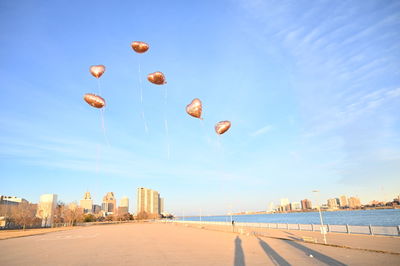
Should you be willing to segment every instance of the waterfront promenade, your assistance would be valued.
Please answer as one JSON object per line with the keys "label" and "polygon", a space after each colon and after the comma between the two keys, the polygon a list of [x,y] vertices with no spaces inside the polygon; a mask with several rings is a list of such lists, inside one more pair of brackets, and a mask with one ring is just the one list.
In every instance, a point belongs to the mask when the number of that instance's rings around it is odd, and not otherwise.
{"label": "waterfront promenade", "polygon": [[[71,230],[4,240],[0,240],[0,265],[132,265],[278,265],[377,265],[381,264],[390,265],[400,265],[400,255],[373,252],[341,248],[273,238],[250,236],[228,232],[201,229],[197,227],[189,227],[182,225],[155,223],[130,223],[128,224],[121,224],[81,227]],[[382,238],[387,239],[400,239],[396,238]]]}

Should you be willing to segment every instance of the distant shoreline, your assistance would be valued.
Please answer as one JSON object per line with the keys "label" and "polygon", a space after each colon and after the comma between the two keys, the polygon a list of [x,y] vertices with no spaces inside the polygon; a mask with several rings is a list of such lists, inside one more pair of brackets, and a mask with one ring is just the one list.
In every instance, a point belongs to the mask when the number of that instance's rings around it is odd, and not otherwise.
{"label": "distant shoreline", "polygon": [[[253,212],[247,212],[233,213],[213,215],[201,215],[180,216],[175,216],[175,218],[179,218],[186,217],[184,218],[199,217],[205,217],[224,216],[228,216],[255,215],[276,214],[300,213],[318,212],[318,209],[313,209],[311,210],[290,211],[282,212],[269,212],[265,211]],[[321,212],[327,212],[346,211],[355,211],[374,210],[395,209],[400,209],[400,205],[395,205],[397,206],[374,207],[367,207],[355,209],[321,209]]]}

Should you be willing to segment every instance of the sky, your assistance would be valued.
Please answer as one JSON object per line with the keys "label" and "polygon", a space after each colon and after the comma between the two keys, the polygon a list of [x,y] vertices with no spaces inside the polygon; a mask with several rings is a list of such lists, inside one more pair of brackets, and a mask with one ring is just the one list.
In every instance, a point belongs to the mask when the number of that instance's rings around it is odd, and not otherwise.
{"label": "sky", "polygon": [[[363,204],[373,200],[391,200],[400,193],[400,1],[266,1],[258,0],[186,1],[27,1],[0,1],[0,194],[18,196],[37,203],[41,194],[56,193],[59,200],[67,203],[80,200],[86,191],[90,191],[97,205],[108,191],[113,191],[118,200],[125,195],[130,198],[130,210],[135,212],[137,187],[145,187],[157,190],[165,200],[165,210],[177,215],[222,214],[231,211],[251,211],[266,210],[271,202],[278,204],[282,197],[296,202],[306,198],[316,201],[343,195],[360,197]],[[85,93],[100,94],[107,102],[104,112],[90,106],[82,99]],[[203,102],[203,120],[190,117],[184,109],[196,97]],[[168,84],[159,86],[147,82],[147,74],[156,71],[164,72]],[[131,41],[144,41],[150,45],[148,52],[139,55],[130,48]],[[215,122],[230,120],[232,125],[228,132],[219,136],[214,131]],[[104,64],[107,70],[99,80],[90,75],[89,66]]]}

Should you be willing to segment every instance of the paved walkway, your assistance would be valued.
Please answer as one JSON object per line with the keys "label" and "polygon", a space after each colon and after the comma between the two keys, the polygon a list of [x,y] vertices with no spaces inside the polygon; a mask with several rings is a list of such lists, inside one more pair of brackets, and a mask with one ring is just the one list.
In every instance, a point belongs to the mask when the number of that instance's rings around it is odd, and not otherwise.
{"label": "paved walkway", "polygon": [[286,265],[377,265],[385,263],[385,265],[400,265],[400,256],[396,255],[338,248],[270,238],[248,236],[225,232],[221,232],[168,224],[145,224],[127,224],[95,226],[20,238],[0,240],[0,265],[144,265]]}
{"label": "paved walkway", "polygon": [[[362,249],[396,253],[400,254],[400,237],[394,236],[377,236],[354,234],[333,233],[329,231],[326,235],[327,244],[352,248],[357,249]],[[291,240],[303,241],[303,238],[306,237],[310,240],[316,240],[317,243],[324,243],[323,235],[319,232],[304,231],[280,229],[274,229],[254,227],[244,227],[236,226],[233,228],[232,226],[218,225],[220,226],[192,223],[187,224],[180,224],[180,226],[187,226],[199,228],[201,227],[212,230],[235,232],[240,232],[252,234],[254,232],[261,236],[276,238],[281,238]]]}

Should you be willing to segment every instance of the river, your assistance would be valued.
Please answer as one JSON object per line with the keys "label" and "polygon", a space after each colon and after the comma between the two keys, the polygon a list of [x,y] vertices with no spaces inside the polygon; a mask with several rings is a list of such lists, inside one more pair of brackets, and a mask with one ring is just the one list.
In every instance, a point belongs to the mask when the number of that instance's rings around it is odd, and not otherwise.
{"label": "river", "polygon": [[[384,209],[382,210],[366,210],[344,211],[340,211],[322,212],[323,220],[325,224],[338,225],[364,225],[387,226],[396,226],[400,225],[400,209]],[[309,224],[320,224],[319,212],[301,212],[299,213],[285,213],[263,214],[241,215],[233,215],[232,218],[235,222],[269,223]],[[213,221],[230,222],[232,216],[205,216],[201,217],[197,216],[198,217],[181,217],[177,220],[198,221],[201,219],[203,221]]]}

